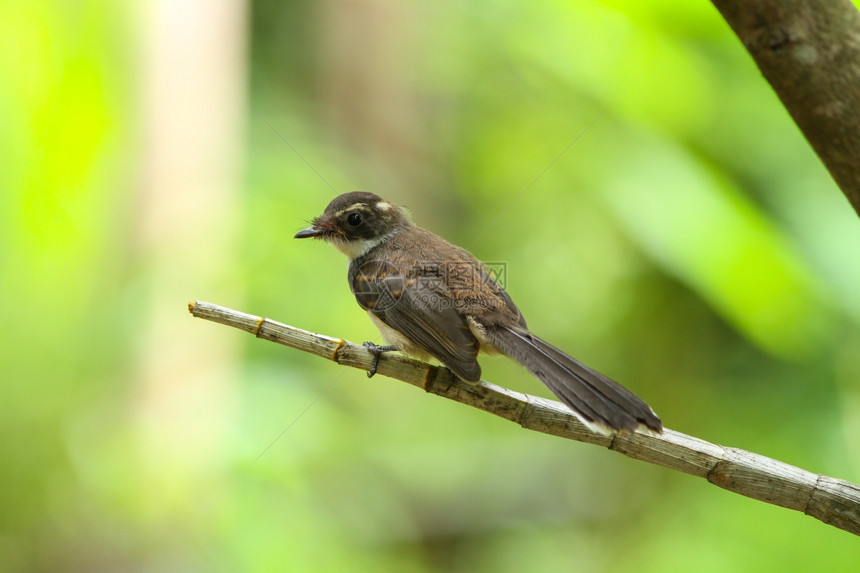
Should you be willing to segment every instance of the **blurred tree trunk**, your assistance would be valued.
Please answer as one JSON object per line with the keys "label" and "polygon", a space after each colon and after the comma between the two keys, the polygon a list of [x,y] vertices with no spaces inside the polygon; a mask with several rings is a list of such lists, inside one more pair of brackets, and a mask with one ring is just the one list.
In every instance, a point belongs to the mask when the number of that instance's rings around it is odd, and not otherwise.
{"label": "blurred tree trunk", "polygon": [[143,127],[142,182],[137,201],[139,226],[136,230],[137,272],[146,278],[145,336],[140,339],[137,369],[140,396],[136,405],[143,479],[170,481],[173,487],[193,487],[194,472],[207,472],[223,443],[223,428],[231,423],[231,370],[236,364],[238,341],[222,334],[201,332],[175,312],[198,293],[217,291],[229,299],[241,300],[237,292],[240,281],[230,278],[235,269],[241,157],[244,146],[246,11],[245,0],[230,0],[223,2],[159,0],[140,4],[143,33],[139,50],[144,72],[141,80]]}
{"label": "blurred tree trunk", "polygon": [[860,12],[850,0],[711,0],[740,39],[806,138],[855,209],[860,215]]}

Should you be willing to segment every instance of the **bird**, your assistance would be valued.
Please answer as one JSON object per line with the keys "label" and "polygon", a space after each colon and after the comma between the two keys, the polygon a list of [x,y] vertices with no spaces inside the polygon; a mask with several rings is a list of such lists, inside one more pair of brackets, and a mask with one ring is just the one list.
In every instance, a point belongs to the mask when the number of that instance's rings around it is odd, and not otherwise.
{"label": "bird", "polygon": [[481,378],[478,353],[504,355],[519,363],[543,383],[590,429],[605,435],[639,432],[655,435],[662,433],[662,421],[644,401],[628,389],[570,356],[531,332],[522,313],[488,268],[468,251],[413,223],[406,210],[370,192],[356,191],[339,195],[330,202],[322,214],[314,218],[311,226],[297,232],[294,238],[313,238],[325,240],[349,258],[348,281],[356,300],[379,330],[386,345],[364,344],[375,355],[368,376],[374,375],[380,353],[397,350],[409,356],[426,360],[432,356],[465,382],[478,383]]}

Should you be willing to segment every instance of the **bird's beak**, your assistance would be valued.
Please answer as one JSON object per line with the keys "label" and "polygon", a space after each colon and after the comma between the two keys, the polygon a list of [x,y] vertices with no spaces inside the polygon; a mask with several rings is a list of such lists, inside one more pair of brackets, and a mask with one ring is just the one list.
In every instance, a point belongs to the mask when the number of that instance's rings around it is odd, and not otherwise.
{"label": "bird's beak", "polygon": [[318,226],[314,226],[303,229],[297,233],[293,238],[302,238],[319,237],[333,232],[329,229],[323,228]]}
{"label": "bird's beak", "polygon": [[310,227],[301,230],[293,237],[298,239],[307,238],[317,238],[326,239],[345,234],[339,228],[336,221],[325,213],[313,219]]}

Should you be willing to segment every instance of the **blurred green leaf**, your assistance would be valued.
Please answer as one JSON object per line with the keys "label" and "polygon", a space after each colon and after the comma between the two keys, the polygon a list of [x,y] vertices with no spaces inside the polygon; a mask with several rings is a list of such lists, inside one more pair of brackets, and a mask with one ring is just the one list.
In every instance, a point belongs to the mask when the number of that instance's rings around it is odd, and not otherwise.
{"label": "blurred green leaf", "polygon": [[824,302],[824,288],[784,235],[766,215],[692,155],[659,137],[631,137],[632,142],[624,156],[624,166],[608,178],[605,196],[637,243],[664,269],[693,288],[733,324],[763,348],[787,358],[806,356],[828,342],[829,327],[828,310]]}

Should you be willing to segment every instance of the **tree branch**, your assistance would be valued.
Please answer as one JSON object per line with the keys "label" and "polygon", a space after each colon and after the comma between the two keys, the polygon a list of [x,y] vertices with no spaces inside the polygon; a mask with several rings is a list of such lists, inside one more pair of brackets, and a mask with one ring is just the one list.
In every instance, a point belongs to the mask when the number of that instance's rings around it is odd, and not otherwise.
{"label": "tree branch", "polygon": [[860,13],[850,0],[711,0],[742,42],[810,144],[856,211],[860,215]]}
{"label": "tree branch", "polygon": [[[483,381],[475,385],[462,381],[444,367],[437,367],[393,353],[386,353],[380,357],[378,373],[422,388],[426,391],[485,411],[519,424],[524,428],[569,439],[603,446],[633,458],[703,478],[720,487],[751,498],[803,512],[838,528],[860,535],[860,485],[817,474],[744,450],[717,445],[668,429],[659,437],[636,433],[606,436],[590,431],[561,403],[517,392]],[[188,304],[189,312],[194,316],[243,330],[256,336],[332,360],[342,365],[365,370],[370,368],[372,356],[364,347],[344,340],[316,334],[264,318],[239,312],[209,303],[199,301]]]}

